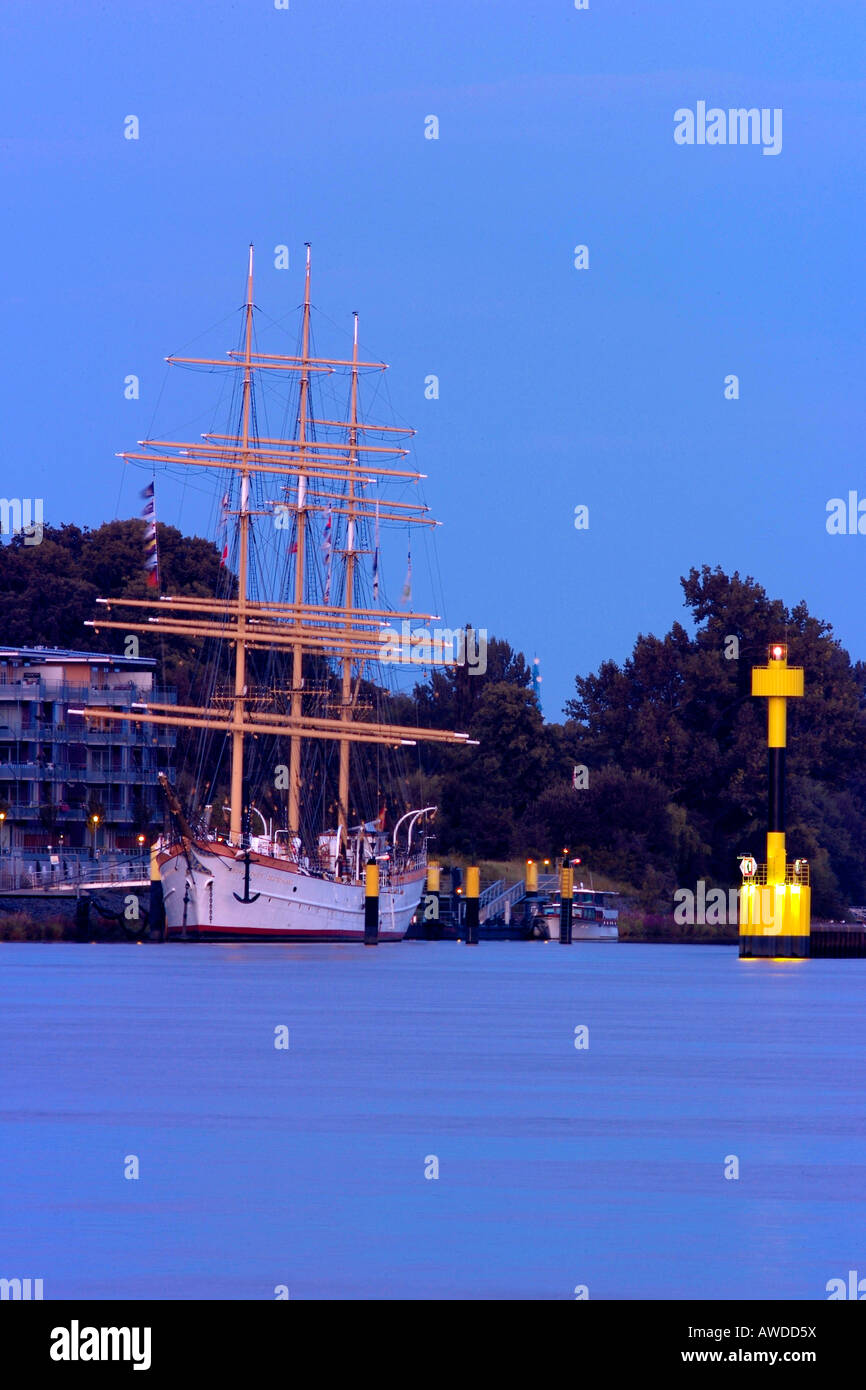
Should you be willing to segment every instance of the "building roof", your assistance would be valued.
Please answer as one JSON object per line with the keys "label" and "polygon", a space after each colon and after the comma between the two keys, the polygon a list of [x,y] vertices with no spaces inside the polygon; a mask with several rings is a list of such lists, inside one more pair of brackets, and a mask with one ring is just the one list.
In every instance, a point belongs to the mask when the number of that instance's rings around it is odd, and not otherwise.
{"label": "building roof", "polygon": [[92,665],[120,667],[130,669],[146,669],[156,667],[155,658],[140,657],[134,658],[112,653],[99,653],[51,647],[14,647],[0,646],[0,662],[18,661],[39,664],[53,664],[84,663]]}

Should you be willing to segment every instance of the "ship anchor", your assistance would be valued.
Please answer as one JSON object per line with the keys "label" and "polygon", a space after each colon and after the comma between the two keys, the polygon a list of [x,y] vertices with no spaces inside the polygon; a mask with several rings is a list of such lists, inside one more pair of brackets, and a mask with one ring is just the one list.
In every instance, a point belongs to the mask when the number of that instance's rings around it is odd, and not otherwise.
{"label": "ship anchor", "polygon": [[250,894],[250,855],[248,849],[244,856],[245,873],[244,874],[244,896],[242,897],[235,892],[233,895],[236,900],[242,903],[247,904],[254,903],[260,895],[260,893]]}

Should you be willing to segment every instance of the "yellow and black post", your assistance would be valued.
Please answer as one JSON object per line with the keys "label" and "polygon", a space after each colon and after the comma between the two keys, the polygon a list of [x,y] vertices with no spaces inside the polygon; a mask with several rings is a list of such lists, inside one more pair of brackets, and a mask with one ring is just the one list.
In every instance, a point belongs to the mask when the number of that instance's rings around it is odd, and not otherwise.
{"label": "yellow and black post", "polygon": [[472,945],[478,944],[480,878],[479,867],[472,866],[466,868],[465,891],[465,913],[466,945]]}
{"label": "yellow and black post", "polygon": [[160,940],[164,940],[165,932],[165,911],[163,891],[159,870],[156,844],[150,848],[150,885],[148,927],[150,934]]}
{"label": "yellow and black post", "polygon": [[742,861],[743,883],[740,891],[739,936],[741,957],[803,958],[809,956],[811,902],[808,863],[800,858],[789,865],[786,856],[784,787],[785,782],[786,714],[787,699],[804,696],[804,673],[802,668],[787,666],[787,646],[778,642],[770,647],[768,666],[752,668],[752,696],[768,698],[768,820],[766,865],[760,865],[749,859]]}
{"label": "yellow and black post", "polygon": [[364,945],[378,945],[379,908],[379,868],[375,862],[369,862],[365,868],[365,900]]}
{"label": "yellow and black post", "polygon": [[560,932],[559,936],[560,944],[572,944],[573,899],[574,879],[574,871],[571,867],[564,864],[560,872]]}
{"label": "yellow and black post", "polygon": [[533,916],[538,894],[538,865],[534,860],[530,859],[526,861],[524,922],[529,925]]}
{"label": "yellow and black post", "polygon": [[440,912],[440,884],[441,870],[438,862],[430,861],[427,868],[426,892],[421,904],[422,912],[422,921],[425,937],[441,938]]}

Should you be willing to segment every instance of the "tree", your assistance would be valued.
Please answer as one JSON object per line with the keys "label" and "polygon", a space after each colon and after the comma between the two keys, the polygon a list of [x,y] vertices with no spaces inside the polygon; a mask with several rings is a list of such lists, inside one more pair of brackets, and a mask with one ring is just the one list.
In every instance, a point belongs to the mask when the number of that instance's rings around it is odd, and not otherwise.
{"label": "tree", "polygon": [[425,776],[435,779],[441,813],[437,822],[438,848],[495,858],[523,851],[517,840],[519,820],[542,790],[550,760],[550,743],[537,700],[531,688],[531,673],[525,658],[505,641],[495,638],[488,640],[486,672],[477,674],[467,665],[434,670],[414,691],[415,712],[419,725],[467,732],[478,741],[478,748],[425,745],[421,757]]}
{"label": "tree", "polygon": [[546,788],[525,817],[525,847],[536,858],[560,853],[564,847],[594,870],[640,887],[650,874],[673,890],[675,883],[674,865],[678,848],[678,829],[676,810],[670,806],[665,786],[643,771],[627,772],[611,764],[591,772],[588,787],[576,789],[563,778]]}
{"label": "tree", "polygon": [[[751,699],[750,667],[765,663],[771,642],[785,639],[790,663],[806,668],[806,698],[789,702],[789,818],[792,842],[809,858],[825,848],[827,863],[817,871],[815,910],[831,911],[843,898],[866,898],[866,668],[852,664],[825,621],[812,617],[803,601],[789,611],[752,579],[705,566],[681,580],[685,601],[697,626],[693,638],[676,622],[664,638],[639,635],[631,657],[621,666],[606,661],[595,675],[576,678],[576,698],[568,703],[564,742],[573,758],[595,768],[615,766],[626,775],[645,773],[661,786],[680,819],[672,868],[680,883],[705,874],[724,884],[736,881],[738,852],[758,850],[766,825],[766,710],[764,702]],[[648,805],[647,815],[659,818],[654,833],[663,839],[662,811]]]}

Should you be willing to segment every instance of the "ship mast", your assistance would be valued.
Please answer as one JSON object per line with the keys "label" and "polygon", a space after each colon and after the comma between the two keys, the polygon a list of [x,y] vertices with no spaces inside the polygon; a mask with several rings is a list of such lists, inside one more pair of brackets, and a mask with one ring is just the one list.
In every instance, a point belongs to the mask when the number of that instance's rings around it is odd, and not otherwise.
{"label": "ship mast", "polygon": [[251,411],[252,373],[253,271],[253,245],[250,243],[245,318],[245,336],[241,439],[241,446],[238,462],[241,478],[241,489],[239,523],[239,551],[237,621],[235,636],[235,670],[231,756],[231,782],[230,837],[233,844],[240,844],[244,793],[244,733],[242,728],[245,712],[246,678],[246,643],[248,587],[249,509],[250,417]]}
{"label": "ship mast", "polygon": [[[357,553],[355,548],[356,502],[355,485],[358,462],[358,314],[355,312],[352,356],[349,442],[350,469],[347,514],[346,571],[344,604],[351,622],[351,613],[354,606],[354,573]],[[339,842],[344,843],[348,825],[348,812],[350,757],[350,743],[344,736],[339,743],[338,824]],[[350,724],[352,712],[351,675],[352,653],[348,646],[342,657],[341,718],[343,723]]]}
{"label": "ship mast", "polygon": [[[298,427],[298,438],[301,457],[297,475],[296,525],[296,555],[294,597],[297,606],[295,627],[299,630],[302,624],[301,606],[304,601],[307,475],[302,469],[306,444],[307,412],[310,377],[308,366],[309,356],[311,247],[307,242],[302,337],[302,369],[301,373]],[[300,828],[301,744],[300,736],[292,736],[290,747],[289,796],[288,821],[290,837],[296,837]],[[303,649],[300,633],[292,651],[291,713],[293,721],[300,722],[302,707],[303,667]]]}
{"label": "ship mast", "polygon": [[[129,598],[97,599],[108,614],[86,625],[93,628],[229,642],[234,648],[234,686],[226,693],[216,693],[201,707],[151,701],[125,709],[91,706],[76,712],[87,718],[230,734],[230,839],[237,847],[242,839],[245,805],[244,755],[247,736],[290,738],[289,824],[292,840],[300,833],[302,750],[304,740],[339,743],[338,822],[343,838],[348,826],[351,745],[412,746],[417,742],[464,745],[474,743],[466,733],[377,721],[357,714],[357,696],[364,664],[381,659],[384,625],[397,617],[391,609],[357,605],[358,524],[367,522],[436,527],[426,505],[418,500],[376,499],[375,510],[365,488],[375,483],[397,486],[419,482],[425,476],[411,467],[397,467],[409,454],[402,440],[413,436],[414,430],[359,420],[360,371],[386,371],[387,363],[359,360],[358,318],[355,314],[351,360],[311,356],[310,308],[311,252],[307,245],[301,357],[253,351],[253,246],[249,250],[243,348],[229,351],[226,358],[171,356],[166,361],[198,368],[235,369],[242,373],[242,406],[239,434],[205,433],[198,442],[155,439],[139,440],[141,450],[121,453],[125,461],[226,471],[240,477],[238,581],[236,598],[160,595],[159,600]],[[252,518],[273,515],[251,506],[251,479],[280,481],[286,502],[279,504],[296,513],[294,588],[292,602],[250,596],[250,547]],[[311,513],[346,516],[346,579],[342,602],[305,601],[305,566]],[[253,385],[256,372],[299,374],[300,386],[296,438],[261,438],[254,432]],[[291,701],[289,714],[266,709],[247,685],[247,650],[283,651],[291,660]],[[303,660],[308,653],[338,664],[341,696],[337,715],[303,712]],[[310,387],[314,375],[329,375],[338,369],[349,369],[351,386],[348,420],[315,417]],[[423,664],[450,665],[454,662],[440,650]],[[403,616],[423,621],[438,619],[436,614],[415,612]],[[118,620],[113,609],[132,609],[132,615]],[[424,629],[409,641],[424,642]]]}

